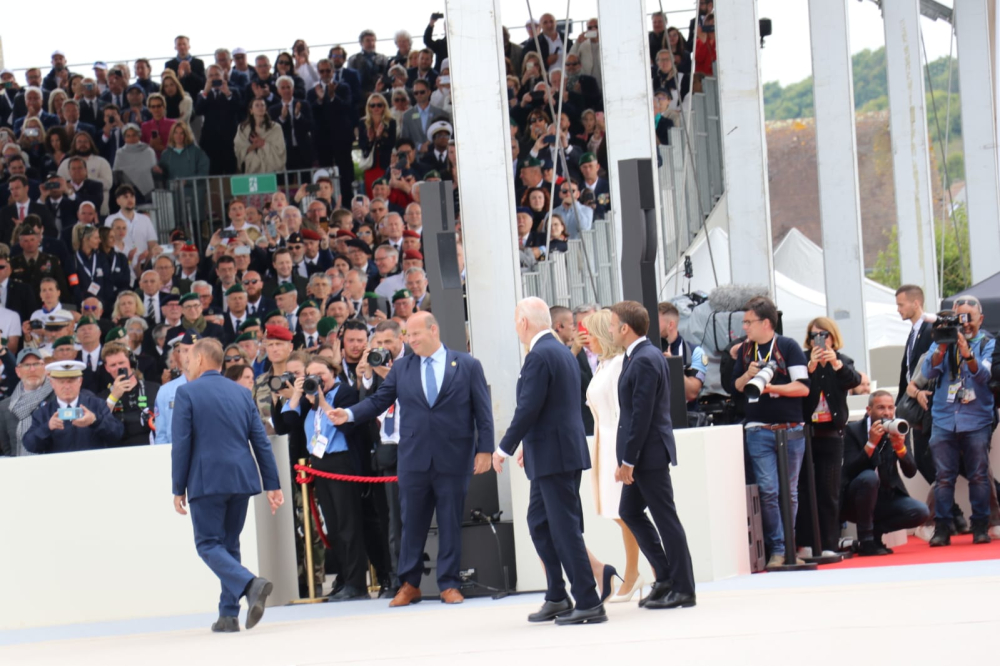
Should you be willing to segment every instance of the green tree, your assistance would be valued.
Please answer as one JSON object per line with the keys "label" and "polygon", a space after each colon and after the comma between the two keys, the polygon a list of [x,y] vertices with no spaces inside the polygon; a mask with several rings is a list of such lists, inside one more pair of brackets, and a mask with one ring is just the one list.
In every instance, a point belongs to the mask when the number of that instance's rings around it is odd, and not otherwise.
{"label": "green tree", "polygon": [[[971,274],[968,233],[968,221],[964,205],[959,205],[945,228],[940,223],[935,223],[935,241],[938,264],[934,271],[940,275],[941,249],[941,238],[944,233],[944,282],[941,297],[951,296],[969,287]],[[869,275],[871,279],[893,289],[897,288],[901,285],[897,225],[887,232],[889,242],[885,250],[879,252],[874,268]]]}

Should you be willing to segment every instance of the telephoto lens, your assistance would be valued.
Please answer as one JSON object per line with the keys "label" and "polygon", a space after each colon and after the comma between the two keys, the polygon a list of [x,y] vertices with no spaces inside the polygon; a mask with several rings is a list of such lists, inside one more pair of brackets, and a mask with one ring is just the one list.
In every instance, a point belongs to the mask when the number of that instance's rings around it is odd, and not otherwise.
{"label": "telephoto lens", "polygon": [[271,390],[276,392],[285,388],[286,384],[290,385],[294,384],[296,378],[293,373],[286,372],[282,374],[273,376],[267,381]]}
{"label": "telephoto lens", "polygon": [[754,403],[758,401],[765,387],[770,383],[777,368],[777,364],[773,361],[769,361],[762,366],[758,372],[744,387],[744,394],[747,396],[748,402]]}
{"label": "telephoto lens", "polygon": [[883,419],[882,423],[884,428],[887,433],[895,435],[907,435],[910,429],[909,423],[905,420],[896,418],[898,419]]}

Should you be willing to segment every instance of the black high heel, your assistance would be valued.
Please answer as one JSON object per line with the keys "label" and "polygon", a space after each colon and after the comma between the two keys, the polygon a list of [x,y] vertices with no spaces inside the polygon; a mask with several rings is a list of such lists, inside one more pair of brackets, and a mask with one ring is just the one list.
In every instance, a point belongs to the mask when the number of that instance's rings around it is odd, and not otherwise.
{"label": "black high heel", "polygon": [[613,578],[618,578],[623,584],[624,581],[613,566],[604,564],[602,591],[600,598],[602,604],[613,592],[611,583]]}

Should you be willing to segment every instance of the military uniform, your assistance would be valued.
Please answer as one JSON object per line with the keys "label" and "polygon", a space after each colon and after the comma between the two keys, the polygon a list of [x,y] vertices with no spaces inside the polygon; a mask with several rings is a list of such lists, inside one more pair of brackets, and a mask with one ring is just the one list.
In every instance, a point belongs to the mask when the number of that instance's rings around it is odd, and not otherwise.
{"label": "military uniform", "polygon": [[10,262],[12,278],[31,285],[37,294],[42,278],[51,277],[57,281],[61,296],[65,302],[70,302],[72,295],[68,286],[63,268],[58,258],[50,254],[40,252],[36,260],[29,260],[23,255],[11,257]]}

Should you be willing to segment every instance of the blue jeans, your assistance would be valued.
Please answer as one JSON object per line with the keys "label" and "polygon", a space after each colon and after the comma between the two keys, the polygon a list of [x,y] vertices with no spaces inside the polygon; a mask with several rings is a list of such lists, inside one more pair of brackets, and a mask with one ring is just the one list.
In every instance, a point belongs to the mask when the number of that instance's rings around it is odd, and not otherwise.
{"label": "blue jeans", "polygon": [[936,482],[934,487],[935,520],[951,520],[954,501],[955,482],[957,478],[960,462],[964,461],[965,474],[969,484],[969,494],[972,511],[971,520],[986,522],[990,517],[990,504],[989,445],[991,437],[991,426],[985,426],[979,430],[968,432],[950,432],[934,427],[931,434],[930,446],[936,468]]}
{"label": "blue jeans", "polygon": [[[775,432],[761,428],[747,428],[746,433],[746,442],[759,490],[766,549],[772,555],[785,553],[784,531],[779,502],[779,486],[777,452]],[[788,429],[788,440],[789,484],[792,508],[792,520],[794,524],[798,506],[798,480],[805,449],[805,441],[803,428]]]}

